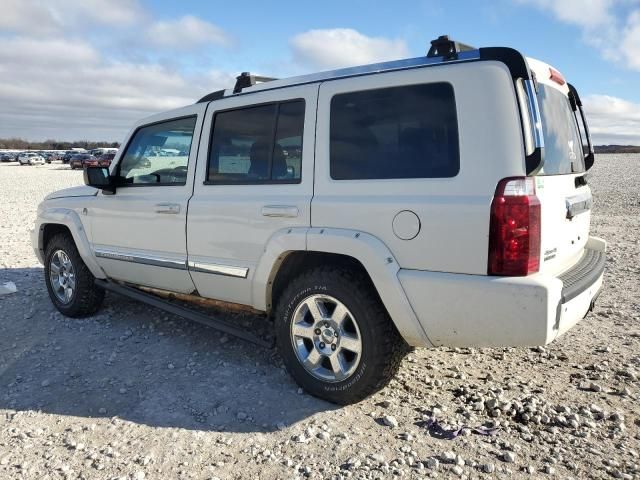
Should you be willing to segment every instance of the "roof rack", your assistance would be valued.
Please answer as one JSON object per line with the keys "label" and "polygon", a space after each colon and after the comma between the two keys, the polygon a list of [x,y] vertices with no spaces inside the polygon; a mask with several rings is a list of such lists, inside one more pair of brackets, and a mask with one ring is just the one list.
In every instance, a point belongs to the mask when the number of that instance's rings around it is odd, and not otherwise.
{"label": "roof rack", "polygon": [[236,83],[232,93],[239,93],[245,88],[253,86],[259,83],[278,80],[275,78],[253,75],[249,72],[242,72],[236,79]]}
{"label": "roof rack", "polygon": [[[422,67],[448,61],[462,61],[480,59],[480,51],[472,46],[452,40],[447,35],[443,35],[431,41],[431,46],[426,56],[383,62],[374,64],[343,68],[336,70],[315,73],[279,80],[275,78],[253,75],[249,72],[243,72],[237,77],[233,90],[229,89],[215,91],[201,98],[197,103],[204,103],[241,93],[247,88],[253,87],[250,92],[267,90],[295,85],[301,85],[323,81],[382,72]],[[274,81],[272,84],[262,86],[261,83]],[[504,55],[506,49],[499,49]]]}
{"label": "roof rack", "polygon": [[450,60],[457,59],[460,52],[467,51],[476,50],[476,48],[466,44],[452,40],[450,40],[448,35],[441,35],[436,39],[431,41],[431,46],[427,54],[427,58],[442,57],[446,60]]}
{"label": "roof rack", "polygon": [[[243,72],[238,76],[236,78],[236,83],[232,93],[235,94],[239,93],[244,89],[256,85],[256,84],[276,80],[276,78],[254,75],[249,72]],[[222,89],[210,93],[199,99],[196,103],[204,103],[223,98],[227,95],[228,89]]]}

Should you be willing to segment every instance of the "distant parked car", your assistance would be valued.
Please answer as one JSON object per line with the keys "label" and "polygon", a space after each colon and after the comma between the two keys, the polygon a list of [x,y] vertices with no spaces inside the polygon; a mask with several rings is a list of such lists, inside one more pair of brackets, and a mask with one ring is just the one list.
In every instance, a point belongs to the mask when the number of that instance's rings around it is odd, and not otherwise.
{"label": "distant parked car", "polygon": [[78,152],[71,150],[70,151],[66,151],[62,157],[63,164],[64,163],[69,163],[72,156],[78,154]]}
{"label": "distant parked car", "polygon": [[44,164],[45,160],[42,156],[36,153],[32,152],[21,153],[18,160],[21,165],[25,165]]}
{"label": "distant parked car", "polygon": [[15,161],[15,155],[11,153],[4,153],[0,154],[0,161],[3,162],[8,162]]}
{"label": "distant parked car", "polygon": [[86,153],[72,155],[69,161],[69,165],[72,170],[78,168],[82,168],[90,164],[97,165],[97,159],[93,155]]}
{"label": "distant parked car", "polygon": [[50,152],[48,152],[44,154],[44,156],[46,163],[50,163],[55,160],[58,160],[58,156],[56,153]]}
{"label": "distant parked car", "polygon": [[115,153],[104,153],[106,154],[99,155],[96,160],[95,165],[91,163],[87,163],[87,166],[93,166],[104,167],[108,168],[110,165],[115,156]]}

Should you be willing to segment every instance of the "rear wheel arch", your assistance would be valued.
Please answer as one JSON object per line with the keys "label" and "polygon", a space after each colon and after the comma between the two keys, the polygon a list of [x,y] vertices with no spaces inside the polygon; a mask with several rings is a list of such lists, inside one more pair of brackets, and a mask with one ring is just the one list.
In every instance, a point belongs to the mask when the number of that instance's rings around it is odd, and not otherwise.
{"label": "rear wheel arch", "polygon": [[362,274],[367,278],[370,285],[376,292],[379,295],[370,274],[359,260],[349,255],[318,251],[292,251],[284,254],[274,266],[267,284],[267,312],[271,313],[274,309],[278,299],[285,289],[288,282],[305,272],[320,266],[330,266],[350,269],[354,271]]}

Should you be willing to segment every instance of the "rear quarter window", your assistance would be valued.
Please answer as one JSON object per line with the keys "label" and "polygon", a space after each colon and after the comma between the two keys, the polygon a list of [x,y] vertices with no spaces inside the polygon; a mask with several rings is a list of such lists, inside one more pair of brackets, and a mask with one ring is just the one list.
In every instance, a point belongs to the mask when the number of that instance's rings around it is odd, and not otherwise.
{"label": "rear quarter window", "polygon": [[336,94],[331,101],[330,126],[330,174],[332,179],[343,180],[424,178],[455,177],[460,169],[457,115],[453,87],[447,83],[431,83]]}

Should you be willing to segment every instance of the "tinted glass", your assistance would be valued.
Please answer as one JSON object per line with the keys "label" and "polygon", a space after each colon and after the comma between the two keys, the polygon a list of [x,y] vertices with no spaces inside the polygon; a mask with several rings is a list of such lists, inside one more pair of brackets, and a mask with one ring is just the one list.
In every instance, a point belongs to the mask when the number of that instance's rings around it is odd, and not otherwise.
{"label": "tinted glass", "polygon": [[296,101],[280,104],[275,139],[275,145],[273,155],[273,164],[272,179],[277,180],[300,180],[301,176],[302,148],[302,141],[304,121],[304,101]]}
{"label": "tinted glass", "polygon": [[330,172],[333,179],[347,180],[354,179],[386,179],[452,177],[459,172],[459,151],[457,119],[453,87],[446,83],[434,83],[347,93],[334,96],[331,102],[330,129]]}
{"label": "tinted glass", "polygon": [[216,184],[233,183],[298,183],[301,177],[300,173],[304,119],[304,101],[297,100],[278,104],[269,104],[217,113],[215,117],[210,152],[207,180]]}
{"label": "tinted glass", "polygon": [[572,110],[567,96],[554,87],[538,84],[538,99],[542,120],[544,140],[544,164],[540,175],[550,175],[585,172],[583,148],[582,142],[574,114]]}
{"label": "tinted glass", "polygon": [[180,185],[186,184],[188,160],[196,121],[196,117],[189,117],[155,124],[141,128],[135,133],[124,154],[119,166],[119,181],[120,185],[139,184]]}

